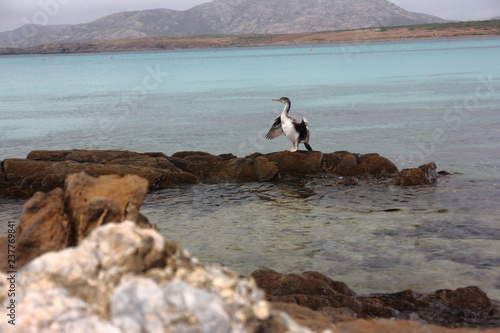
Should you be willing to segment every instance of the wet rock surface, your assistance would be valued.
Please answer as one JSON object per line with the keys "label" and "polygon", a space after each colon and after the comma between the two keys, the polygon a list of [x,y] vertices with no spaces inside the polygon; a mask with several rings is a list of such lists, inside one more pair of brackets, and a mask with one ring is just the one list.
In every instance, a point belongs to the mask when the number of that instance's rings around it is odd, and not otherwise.
{"label": "wet rock surface", "polygon": [[181,184],[232,182],[259,182],[296,180],[306,177],[329,176],[344,176],[362,178],[390,179],[394,184],[404,186],[427,185],[435,183],[438,176],[435,164],[431,163],[415,169],[406,169],[400,172],[392,162],[376,153],[363,155],[342,151],[325,154],[317,151],[281,152],[266,154],[257,153],[241,158],[230,154],[214,155],[204,152],[189,151],[176,153],[171,156],[160,153],[138,153],[126,151],[104,150],[68,150],[64,151],[32,151],[26,159],[5,159],[0,164],[0,197],[29,197],[38,191],[48,192],[57,187],[63,187],[66,176],[74,173],[83,172],[96,177],[102,175],[136,175],[148,180],[150,190],[158,190]]}
{"label": "wet rock surface", "polygon": [[473,286],[451,290],[439,290],[431,294],[420,294],[410,290],[389,294],[358,295],[344,283],[333,280],[317,272],[306,272],[299,274],[282,274],[267,268],[263,268],[252,273],[259,287],[266,291],[267,299],[274,303],[289,303],[296,304],[321,313],[329,317],[331,322],[345,321],[349,317],[368,319],[379,318],[391,318],[401,320],[412,320],[452,328],[487,328],[500,327],[500,302],[490,300],[486,294],[478,288]]}
{"label": "wet rock surface", "polygon": [[[249,277],[242,277],[220,266],[199,263],[177,244],[161,237],[140,213],[142,200],[147,190],[147,180],[134,176],[102,176],[97,178],[80,173],[68,177],[63,188],[57,188],[46,194],[38,193],[26,203],[16,231],[16,252],[20,260],[16,264],[16,326],[0,321],[0,331],[67,332],[76,329],[86,332],[372,332],[476,332],[477,327],[486,332],[497,332],[500,327],[500,305],[477,287],[467,287],[454,290],[439,290],[430,294],[422,294],[409,290],[391,294],[359,295],[345,283],[334,280],[318,272],[306,272],[298,274],[282,274],[267,268],[257,270]],[[5,309],[10,304],[8,275],[0,273],[0,302]],[[6,262],[1,262],[2,271],[7,272]]]}

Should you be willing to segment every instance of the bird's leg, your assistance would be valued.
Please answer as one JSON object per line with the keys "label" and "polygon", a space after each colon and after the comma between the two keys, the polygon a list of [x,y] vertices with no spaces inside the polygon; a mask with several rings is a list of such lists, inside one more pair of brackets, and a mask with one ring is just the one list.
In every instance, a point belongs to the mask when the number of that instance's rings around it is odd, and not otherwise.
{"label": "bird's leg", "polygon": [[298,149],[298,142],[293,142],[292,145],[292,149],[288,150],[290,152],[296,152]]}

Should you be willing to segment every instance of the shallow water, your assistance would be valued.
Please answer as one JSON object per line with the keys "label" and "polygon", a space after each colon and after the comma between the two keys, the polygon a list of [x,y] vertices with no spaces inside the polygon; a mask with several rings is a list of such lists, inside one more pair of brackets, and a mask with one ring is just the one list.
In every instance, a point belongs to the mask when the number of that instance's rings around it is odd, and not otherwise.
{"label": "shallow water", "polygon": [[[434,187],[403,188],[380,182],[351,187],[335,185],[335,179],[319,179],[305,181],[299,184],[232,184],[204,185],[172,189],[150,194],[141,212],[157,225],[165,236],[179,241],[196,256],[205,261],[224,264],[243,274],[248,274],[262,265],[284,272],[319,271],[335,279],[348,282],[350,286],[359,292],[399,291],[408,288],[423,291],[472,285],[477,285],[487,290],[490,296],[500,298],[500,259],[498,255],[500,232],[498,226],[500,211],[496,204],[497,187],[486,181],[471,182],[455,177],[447,177]],[[487,190],[493,196],[489,201],[475,196]]]}
{"label": "shallow water", "polygon": [[[285,137],[268,142],[263,137],[283,106],[269,100],[283,96],[292,98],[292,116],[307,117],[311,127],[311,146],[325,152],[348,150],[359,153],[377,152],[395,162],[399,168],[414,167],[431,161],[453,174],[431,187],[402,188],[378,182],[351,187],[335,186],[335,179],[306,180],[297,184],[226,184],[179,187],[149,194],[141,211],[168,237],[177,240],[202,260],[226,265],[242,274],[248,274],[262,265],[284,272],[316,270],[343,281],[359,292],[399,291],[408,288],[424,291],[473,285],[481,286],[492,297],[500,299],[500,213],[499,209],[500,103],[500,38],[475,39],[259,48],[104,54],[0,57],[0,71],[4,80],[0,81],[0,159],[26,156],[29,151],[39,149],[124,149],[141,152],[160,151],[170,154],[183,150],[203,150],[214,154],[227,153],[243,156],[259,151],[263,153],[291,148]],[[18,220],[23,200],[0,200],[0,221]],[[6,223],[0,223],[0,233],[6,233]]]}

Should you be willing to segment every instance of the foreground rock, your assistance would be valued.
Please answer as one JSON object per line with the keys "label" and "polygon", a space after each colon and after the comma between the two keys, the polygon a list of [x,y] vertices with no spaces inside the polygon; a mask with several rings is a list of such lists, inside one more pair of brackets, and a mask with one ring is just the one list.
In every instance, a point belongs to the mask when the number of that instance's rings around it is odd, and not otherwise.
{"label": "foreground rock", "polygon": [[476,287],[468,287],[455,290],[439,290],[432,294],[421,294],[408,290],[392,294],[358,295],[342,282],[335,281],[317,272],[307,272],[300,274],[282,274],[269,269],[260,269],[252,273],[259,287],[266,291],[267,299],[273,302],[298,304],[321,313],[328,317],[332,323],[346,320],[345,316],[368,319],[377,318],[392,318],[402,320],[413,320],[453,328],[459,327],[478,328],[485,328],[500,327],[500,302],[491,301],[485,293]]}
{"label": "foreground rock", "polygon": [[368,177],[389,179],[395,184],[404,186],[417,185],[429,185],[436,181],[438,174],[428,166],[434,163],[415,169],[404,170],[400,173],[395,165],[387,159],[377,154],[356,154],[344,151],[327,154],[319,152],[278,152],[264,155],[257,153],[241,158],[228,153],[217,156],[202,152],[179,152],[169,156],[162,153],[138,153],[126,151],[70,150],[66,151],[32,151],[26,159],[6,159],[0,163],[0,197],[29,197],[38,191],[48,192],[54,188],[63,186],[66,176],[83,171],[92,176],[108,175],[112,174],[123,175],[131,174],[146,178],[149,183],[149,190],[159,190],[178,184],[184,184],[230,182],[261,182],[298,179],[323,175],[331,175],[364,178]]}
{"label": "foreground rock", "polygon": [[[25,205],[15,233],[16,237],[16,268],[19,269],[33,259],[47,252],[60,250],[72,246],[78,245],[92,230],[101,225],[111,222],[118,222],[126,220],[131,220],[143,227],[153,228],[139,212],[148,188],[148,182],[144,179],[137,176],[129,175],[123,177],[115,175],[103,176],[97,179],[82,172],[67,177],[64,188],[57,188],[46,194],[41,192],[36,193]],[[7,271],[7,256],[0,256],[0,270]],[[0,244],[3,248],[5,239]]]}

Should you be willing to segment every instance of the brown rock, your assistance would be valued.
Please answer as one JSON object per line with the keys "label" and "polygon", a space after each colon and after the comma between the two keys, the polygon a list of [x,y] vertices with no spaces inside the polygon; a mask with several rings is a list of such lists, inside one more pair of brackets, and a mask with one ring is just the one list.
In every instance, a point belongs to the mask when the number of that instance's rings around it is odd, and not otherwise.
{"label": "brown rock", "polygon": [[66,161],[71,160],[80,163],[92,163],[105,164],[115,159],[120,158],[129,157],[129,158],[138,154],[133,152],[116,150],[69,150],[65,151],[33,151],[28,154],[27,159],[32,160],[55,161]]}
{"label": "brown rock", "polygon": [[405,169],[400,172],[396,181],[396,184],[402,186],[408,186],[429,185],[432,183],[427,177],[424,171],[418,169],[412,168],[414,169]]}
{"label": "brown rock", "polygon": [[181,151],[183,152],[178,152],[173,154],[172,157],[180,158],[185,159],[190,156],[215,156],[213,155],[205,152],[197,151]]}
{"label": "brown rock", "polygon": [[279,171],[278,166],[276,162],[272,162],[263,156],[260,156],[255,159],[257,175],[259,181],[269,181],[276,177]]}
{"label": "brown rock", "polygon": [[72,245],[77,245],[95,228],[106,223],[113,222],[120,222],[126,220],[137,221],[139,217],[139,209],[142,204],[148,189],[148,183],[145,179],[132,175],[128,175],[121,177],[116,175],[104,176],[97,178],[91,177],[84,173],[79,173],[67,177],[65,185],[65,192],[64,196],[65,208],[72,226],[73,236],[77,236]]}
{"label": "brown rock", "polygon": [[112,174],[121,175],[133,174],[144,178],[149,181],[151,189],[162,189],[175,184],[184,183],[190,184],[199,182],[197,177],[180,169],[162,153],[149,153],[141,154],[125,151],[94,151],[72,150],[70,151],[34,151],[29,154],[28,159],[9,159],[4,162],[6,185],[1,187],[8,189],[2,191],[3,195],[22,196],[29,196],[38,191],[47,192],[57,187],[63,187],[65,176],[83,171],[92,176],[108,175]]}
{"label": "brown rock", "polygon": [[[410,321],[383,319],[366,320],[361,319],[337,323],[334,332],[339,333],[416,333],[477,333],[478,331],[474,329],[451,329],[422,323],[414,321]],[[479,331],[485,333],[489,333],[498,332],[498,330]]]}
{"label": "brown rock", "polygon": [[251,274],[258,284],[266,293],[268,299],[273,303],[277,302],[294,303],[322,313],[328,315],[333,323],[354,317],[363,318],[387,318],[402,319],[419,318],[429,323],[450,327],[478,327],[487,328],[500,326],[500,308],[498,304],[491,301],[486,294],[476,287],[460,288],[454,291],[448,290],[437,291],[433,294],[424,295],[416,293],[410,290],[390,294],[358,295],[342,282],[335,281],[317,272],[307,272],[300,274],[283,274],[267,269],[260,269]]}
{"label": "brown rock", "polygon": [[377,178],[386,177],[392,177],[398,174],[398,170],[396,166],[388,159],[377,154],[368,154],[360,157],[360,164],[352,167],[348,172],[348,175],[353,176],[363,176],[361,175],[372,176]]}
{"label": "brown rock", "polygon": [[471,310],[479,310],[493,306],[491,300],[487,297],[486,293],[477,287],[471,286],[472,287],[460,288],[453,290],[444,290],[437,292],[437,293],[444,304],[452,306],[459,308],[467,308]]}
{"label": "brown rock", "polygon": [[342,176],[349,175],[347,174],[354,176],[354,174],[350,174],[350,169],[355,166],[357,165],[357,160],[355,156],[350,154],[347,154],[343,156],[341,161],[337,166],[335,170],[335,173]]}
{"label": "brown rock", "polygon": [[322,171],[325,172],[334,172],[340,162],[342,161],[343,155],[336,153],[331,153],[327,154],[324,154],[322,164]]}
{"label": "brown rock", "polygon": [[71,150],[67,151],[31,151],[27,158],[29,160],[50,161],[54,162],[67,161],[73,161],[82,164],[103,164],[124,165],[162,169],[168,169],[174,171],[178,171],[175,165],[170,162],[165,154],[161,153],[137,153],[128,151],[110,150]]}
{"label": "brown rock", "polygon": [[422,170],[425,174],[428,180],[432,183],[436,181],[439,177],[439,175],[437,171],[437,167],[435,163],[433,162],[423,165],[421,165],[418,169]]}
{"label": "brown rock", "polygon": [[[39,192],[34,196],[25,204],[16,232],[16,269],[20,268],[32,259],[47,252],[60,250],[69,246],[70,225],[63,206],[63,190],[59,188],[47,194]],[[7,263],[3,255],[0,260],[2,272],[7,270]]]}
{"label": "brown rock", "polygon": [[323,153],[315,151],[311,152],[305,152],[301,151],[297,152],[289,152],[285,151],[283,152],[278,152],[265,155],[268,160],[272,162],[276,162],[280,174],[286,176],[309,175],[313,175],[322,172],[322,165]]}
{"label": "brown rock", "polygon": [[339,185],[350,186],[360,185],[359,184],[359,182],[357,178],[350,176],[336,183]]}
{"label": "brown rock", "polygon": [[9,186],[6,180],[6,176],[4,172],[3,165],[3,161],[0,161],[0,189],[3,189],[8,187]]}
{"label": "brown rock", "polygon": [[364,154],[360,156],[359,156],[358,161],[361,165],[366,159],[373,157],[377,157],[381,156],[377,153],[367,153],[369,154]]}
{"label": "brown rock", "polygon": [[313,310],[317,310],[323,307],[328,307],[332,306],[343,307],[344,295],[353,296],[355,293],[347,287],[344,283],[332,280],[322,274],[315,272],[307,272],[300,274],[281,274],[275,271],[265,268],[252,272],[252,276],[256,281],[259,287],[263,289],[270,300],[279,302],[296,303],[309,308]]}
{"label": "brown rock", "polygon": [[[25,205],[16,232],[16,249],[17,261],[16,269],[19,269],[34,258],[44,253],[63,249],[69,246],[76,246],[96,227],[109,222],[121,222],[125,220],[136,221],[139,226],[149,228],[154,227],[138,212],[148,190],[148,183],[145,179],[132,175],[121,177],[117,175],[103,176],[96,179],[82,172],[68,176],[64,189],[57,188],[47,193],[37,192]],[[0,256],[0,268],[5,271],[7,266],[6,256]]]}

